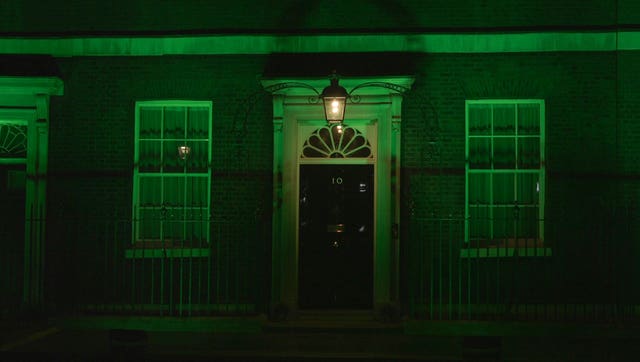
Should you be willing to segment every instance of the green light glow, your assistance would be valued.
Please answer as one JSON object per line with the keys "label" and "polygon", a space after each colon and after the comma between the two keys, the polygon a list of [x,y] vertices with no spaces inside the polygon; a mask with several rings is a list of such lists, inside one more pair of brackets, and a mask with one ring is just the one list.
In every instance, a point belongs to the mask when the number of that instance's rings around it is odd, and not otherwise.
{"label": "green light glow", "polygon": [[257,54],[271,54],[275,52],[300,53],[333,52],[399,52],[454,53],[595,51],[640,50],[640,32],[621,31],[619,32],[546,32],[486,34],[422,34],[400,35],[389,34],[373,35],[305,35],[296,36],[280,35],[225,35],[190,37],[189,36],[177,37],[132,38],[120,37],[116,38],[100,37],[42,39],[26,38],[0,38],[0,54],[48,54],[59,57],[80,56],[139,56],[194,55]]}

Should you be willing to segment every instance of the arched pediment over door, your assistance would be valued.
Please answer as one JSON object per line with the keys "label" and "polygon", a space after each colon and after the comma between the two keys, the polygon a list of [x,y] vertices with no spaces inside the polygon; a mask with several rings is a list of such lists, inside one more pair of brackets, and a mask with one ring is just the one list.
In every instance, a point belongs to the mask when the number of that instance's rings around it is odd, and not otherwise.
{"label": "arched pediment over door", "polygon": [[371,305],[375,308],[398,299],[399,241],[397,232],[400,221],[400,152],[401,114],[403,94],[413,83],[413,77],[395,77],[341,78],[340,83],[352,96],[347,104],[343,128],[325,123],[322,104],[317,95],[330,83],[327,79],[266,79],[262,81],[263,87],[273,95],[273,222],[271,304],[286,303],[294,312],[299,306],[299,287],[300,251],[299,237],[300,171],[302,165],[369,165],[373,170],[373,220],[374,225],[371,282],[373,286]]}
{"label": "arched pediment over door", "polygon": [[359,129],[346,125],[333,124],[324,126],[313,131],[309,137],[302,143],[302,149],[300,153],[300,158],[305,159],[315,159],[332,158],[336,159],[353,158],[374,158],[374,153],[371,144],[363,133]]}

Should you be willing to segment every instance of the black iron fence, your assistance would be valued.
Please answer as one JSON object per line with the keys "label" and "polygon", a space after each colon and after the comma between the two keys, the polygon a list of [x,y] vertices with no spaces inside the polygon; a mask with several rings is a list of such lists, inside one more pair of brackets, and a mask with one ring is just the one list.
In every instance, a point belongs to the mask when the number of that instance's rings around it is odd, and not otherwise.
{"label": "black iron fence", "polygon": [[270,231],[265,223],[249,219],[242,223],[222,221],[184,220],[176,221],[158,220],[160,227],[167,230],[199,228],[199,232],[175,233],[167,232],[165,236],[147,237],[139,232],[141,222],[136,220],[88,219],[62,219],[48,218],[47,223],[47,262],[45,299],[57,311],[82,311],[94,313],[121,313],[186,316],[220,314],[247,314],[260,312],[264,307],[269,280],[268,266],[270,245]]}
{"label": "black iron fence", "polygon": [[[402,299],[407,304],[410,317],[438,320],[494,319],[499,320],[574,320],[607,321],[636,319],[640,290],[635,282],[640,273],[637,221],[628,215],[612,214],[589,219],[561,218],[535,221],[542,233],[534,237],[522,235],[487,237],[473,231],[474,221],[461,218],[412,218],[406,231],[402,264]],[[242,223],[197,220],[197,225],[206,231],[186,233],[187,237],[140,238],[137,221],[77,217],[70,219],[50,217],[46,221],[44,276],[44,303],[53,312],[118,313],[183,316],[262,313],[267,310],[271,270],[271,231],[268,222],[250,217]],[[18,308],[22,298],[24,248],[20,241],[0,255],[2,272],[2,313]],[[45,219],[28,220],[29,224],[45,223]],[[182,220],[183,230],[191,225]]]}
{"label": "black iron fence", "polygon": [[505,233],[490,238],[488,232],[473,232],[474,225],[513,225],[513,231],[522,230],[515,220],[466,220],[462,218],[414,218],[409,225],[405,255],[408,309],[412,317],[439,320],[497,319],[502,320],[590,320],[598,321],[627,320],[635,318],[640,289],[635,282],[638,276],[638,255],[634,242],[633,223],[629,216],[620,214],[587,220],[566,218],[554,220],[537,220],[539,234],[532,236]]}

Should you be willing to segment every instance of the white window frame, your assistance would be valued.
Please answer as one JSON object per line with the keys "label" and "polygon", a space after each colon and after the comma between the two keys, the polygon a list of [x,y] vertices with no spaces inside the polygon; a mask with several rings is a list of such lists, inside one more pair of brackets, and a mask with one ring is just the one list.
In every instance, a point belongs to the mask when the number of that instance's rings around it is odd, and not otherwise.
{"label": "white window frame", "polygon": [[[134,218],[132,244],[142,243],[144,238],[140,234],[140,220],[145,218],[141,215],[142,203],[141,180],[146,177],[161,177],[163,180],[160,184],[161,204],[149,206],[149,208],[161,209],[161,212],[167,210],[164,200],[164,178],[177,178],[184,177],[184,204],[188,201],[187,190],[187,179],[200,178],[206,178],[206,205],[197,207],[175,206],[176,212],[182,212],[183,228],[183,238],[187,236],[187,225],[189,209],[198,209],[198,213],[202,214],[199,218],[204,229],[201,233],[206,242],[201,242],[198,247],[207,247],[210,241],[210,227],[211,189],[212,135],[212,101],[164,100],[155,100],[153,101],[137,101],[135,105],[134,165],[133,180],[132,214]],[[165,142],[182,142],[189,144],[196,142],[207,143],[204,147],[207,151],[207,157],[206,172],[187,172],[186,162],[182,172],[164,172],[163,166],[164,148]],[[164,121],[166,108],[176,108],[178,107],[185,108],[185,125],[189,123],[188,112],[189,107],[208,108],[207,125],[207,136],[200,138],[187,138],[188,127],[184,127],[184,138],[169,139],[164,137]],[[160,171],[148,172],[140,169],[140,144],[145,141],[160,142]],[[142,108],[156,108],[161,109],[160,137],[154,138],[142,138],[140,134],[141,130],[141,119],[140,114]],[[165,255],[165,253],[157,253],[149,252],[146,256],[135,253],[129,253],[128,257],[154,257],[158,255]],[[163,234],[164,222],[161,222],[159,239],[163,244],[167,242]],[[174,249],[180,245],[172,245]],[[192,244],[188,248],[195,249]],[[173,220],[169,222],[175,223],[177,221]],[[176,158],[178,156],[176,147]]]}
{"label": "white window frame", "polygon": [[[547,255],[551,251],[547,248],[541,248],[541,244],[544,245],[544,220],[546,179],[545,174],[545,101],[540,99],[485,99],[481,100],[466,100],[465,105],[465,240],[467,248],[481,248],[479,242],[473,242],[470,227],[470,221],[472,216],[473,200],[470,200],[470,176],[474,174],[489,174],[489,187],[490,192],[489,201],[486,206],[490,212],[487,220],[490,230],[490,239],[494,239],[493,220],[494,209],[505,206],[494,203],[493,193],[493,176],[500,173],[526,174],[538,174],[537,194],[537,205],[518,205],[518,207],[537,207],[538,226],[536,242],[524,246],[525,249],[533,249],[529,251],[525,250],[526,255]],[[518,141],[525,138],[539,138],[539,168],[518,169]],[[518,105],[537,104],[539,108],[539,134],[518,134]],[[502,137],[514,139],[515,164],[513,168],[494,168],[494,149],[495,140]],[[515,110],[514,119],[514,135],[494,135],[494,106],[513,105]],[[471,105],[486,105],[491,107],[491,125],[489,134],[470,134],[470,110]],[[473,138],[484,138],[490,141],[490,167],[472,167],[470,158],[472,151],[470,145]],[[477,249],[474,254],[469,252],[468,256],[506,256],[513,255],[513,249],[505,244],[501,253],[501,246],[497,246],[493,252],[485,251],[481,254]],[[514,177],[514,188],[517,188],[518,177]],[[518,235],[512,235],[517,240],[513,243],[518,244]],[[514,193],[517,202],[517,189]],[[522,236],[524,240],[531,236]]]}

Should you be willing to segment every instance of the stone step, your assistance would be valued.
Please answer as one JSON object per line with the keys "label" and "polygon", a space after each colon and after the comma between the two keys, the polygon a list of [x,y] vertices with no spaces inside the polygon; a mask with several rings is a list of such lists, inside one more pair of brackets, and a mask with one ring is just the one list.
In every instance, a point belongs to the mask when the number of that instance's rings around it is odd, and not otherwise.
{"label": "stone step", "polygon": [[402,323],[387,323],[376,320],[374,313],[370,310],[302,310],[288,320],[282,321],[266,321],[263,325],[263,331],[267,333],[364,333],[387,334],[399,334],[403,332],[403,327]]}

